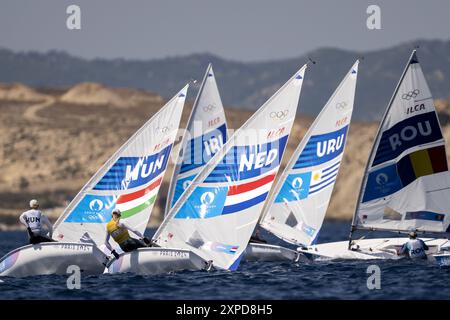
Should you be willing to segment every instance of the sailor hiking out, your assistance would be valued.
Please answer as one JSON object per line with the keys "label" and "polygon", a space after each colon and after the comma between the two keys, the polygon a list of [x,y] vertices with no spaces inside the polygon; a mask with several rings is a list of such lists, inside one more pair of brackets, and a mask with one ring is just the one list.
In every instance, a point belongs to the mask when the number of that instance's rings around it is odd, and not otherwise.
{"label": "sailor hiking out", "polygon": [[[53,228],[47,216],[45,216],[39,208],[39,203],[36,199],[32,199],[29,204],[30,210],[22,213],[19,218],[20,222],[26,226],[28,231],[29,239],[30,244],[37,244],[43,242],[51,242],[55,241],[51,238],[53,232]],[[43,223],[47,228],[46,232],[42,227]]]}
{"label": "sailor hiking out", "polygon": [[[114,209],[112,213],[112,218],[106,226],[107,232],[105,243],[106,246],[116,258],[119,258],[119,254],[112,247],[109,242],[111,236],[124,252],[129,252],[135,250],[139,248],[150,246],[151,244],[150,240],[142,235],[139,231],[135,230],[128,226],[124,223],[120,221],[121,215],[121,211],[118,209]],[[139,240],[131,237],[128,231],[130,231],[139,237]]]}

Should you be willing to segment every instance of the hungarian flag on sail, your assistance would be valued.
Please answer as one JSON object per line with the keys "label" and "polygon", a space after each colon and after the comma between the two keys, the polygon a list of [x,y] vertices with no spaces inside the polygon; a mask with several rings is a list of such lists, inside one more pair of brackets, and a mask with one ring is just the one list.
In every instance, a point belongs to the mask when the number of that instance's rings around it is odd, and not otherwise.
{"label": "hungarian flag on sail", "polygon": [[142,211],[153,204],[155,202],[158,191],[162,181],[162,175],[161,175],[155,179],[147,186],[139,190],[134,192],[121,195],[117,200],[116,207],[121,210],[122,214],[122,218],[127,218],[133,215]]}

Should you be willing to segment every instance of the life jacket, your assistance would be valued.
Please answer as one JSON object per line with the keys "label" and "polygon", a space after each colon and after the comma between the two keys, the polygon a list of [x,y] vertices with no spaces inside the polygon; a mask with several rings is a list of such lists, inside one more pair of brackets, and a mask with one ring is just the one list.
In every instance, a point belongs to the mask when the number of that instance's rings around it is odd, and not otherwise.
{"label": "life jacket", "polygon": [[116,242],[120,245],[121,244],[130,238],[129,234],[127,229],[118,225],[118,222],[112,219],[107,225],[107,231],[115,241]]}

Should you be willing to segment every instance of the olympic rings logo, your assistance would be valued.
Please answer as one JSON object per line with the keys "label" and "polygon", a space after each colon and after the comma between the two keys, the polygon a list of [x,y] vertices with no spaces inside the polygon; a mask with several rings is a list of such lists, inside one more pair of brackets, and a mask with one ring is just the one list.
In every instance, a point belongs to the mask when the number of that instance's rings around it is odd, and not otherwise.
{"label": "olympic rings logo", "polygon": [[161,132],[162,133],[166,133],[171,129],[167,126],[165,126],[161,128],[159,127],[157,127],[156,130]]}
{"label": "olympic rings logo", "polygon": [[347,102],[343,101],[344,102],[340,102],[336,103],[336,109],[340,111],[344,110],[344,108],[345,110],[347,106]]}
{"label": "olympic rings logo", "polygon": [[208,105],[203,107],[203,111],[206,112],[211,112],[216,109],[216,106],[212,104],[210,104]]}
{"label": "olympic rings logo", "polygon": [[269,114],[269,117],[272,119],[276,119],[281,120],[285,118],[289,114],[289,110],[286,110],[282,111],[274,111]]}
{"label": "olympic rings logo", "polygon": [[420,92],[419,88],[414,90],[407,93],[405,93],[402,95],[402,99],[406,100],[410,100],[416,98]]}

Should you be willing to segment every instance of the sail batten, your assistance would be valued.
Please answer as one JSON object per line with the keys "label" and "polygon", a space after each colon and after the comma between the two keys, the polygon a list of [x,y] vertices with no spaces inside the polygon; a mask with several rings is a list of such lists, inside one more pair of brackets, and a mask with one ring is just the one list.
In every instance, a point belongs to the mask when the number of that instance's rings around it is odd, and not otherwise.
{"label": "sail batten", "polygon": [[116,207],[122,211],[122,220],[131,227],[143,233],[146,227],[167,167],[173,144],[179,125],[188,87],[186,86],[176,95],[121,146],[90,179],[68,206],[54,225],[54,239],[60,241],[87,242],[102,246],[106,235],[105,225],[111,218],[111,213]]}
{"label": "sail batten", "polygon": [[280,164],[294,120],[306,67],[306,65],[288,81],[241,127],[235,133],[213,157],[192,182],[174,205],[153,237],[156,244],[163,247],[171,247],[191,250],[207,261],[212,261],[217,268],[233,270],[237,267],[256,224]]}
{"label": "sail batten", "polygon": [[[448,169],[446,155],[445,142],[432,96],[418,60],[415,49],[411,55],[382,119],[365,170],[351,229],[364,229],[401,231],[405,232],[413,230],[436,232],[445,232],[448,227],[450,217],[443,209],[430,205],[434,201],[443,201],[444,198],[433,195],[425,196],[429,187],[434,184],[433,180],[441,179]],[[416,202],[416,209],[410,207],[407,202],[403,201],[401,206],[397,203],[404,198],[405,194],[415,200],[419,197],[422,202]],[[436,217],[435,221],[430,221],[430,217]]]}
{"label": "sail batten", "polygon": [[352,115],[359,61],[356,61],[338,86],[314,121],[291,157],[285,169],[278,180],[261,216],[260,223],[261,227],[283,240],[296,245],[310,245],[316,240],[323,222],[331,195],[338,173],[345,146],[349,126]]}

